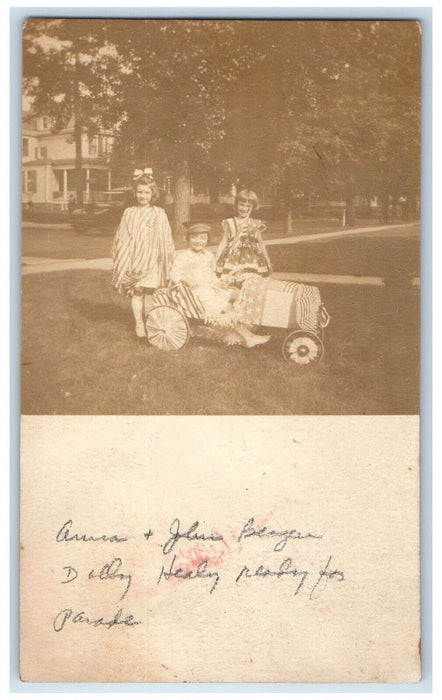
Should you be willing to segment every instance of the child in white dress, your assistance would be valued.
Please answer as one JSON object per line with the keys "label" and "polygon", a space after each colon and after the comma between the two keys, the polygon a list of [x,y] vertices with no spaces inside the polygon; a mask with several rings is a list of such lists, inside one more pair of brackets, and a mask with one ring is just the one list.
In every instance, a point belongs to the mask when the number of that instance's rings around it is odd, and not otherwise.
{"label": "child in white dress", "polygon": [[189,248],[175,253],[174,262],[170,274],[171,281],[175,283],[183,281],[189,285],[202,304],[206,313],[206,320],[210,323],[220,326],[231,326],[238,332],[247,348],[267,342],[271,336],[260,336],[251,332],[247,326],[235,322],[235,314],[234,303],[238,295],[237,289],[229,287],[230,280],[220,281],[215,272],[215,259],[213,254],[206,249],[209,233],[211,229],[209,225],[204,223],[190,223],[186,225]]}

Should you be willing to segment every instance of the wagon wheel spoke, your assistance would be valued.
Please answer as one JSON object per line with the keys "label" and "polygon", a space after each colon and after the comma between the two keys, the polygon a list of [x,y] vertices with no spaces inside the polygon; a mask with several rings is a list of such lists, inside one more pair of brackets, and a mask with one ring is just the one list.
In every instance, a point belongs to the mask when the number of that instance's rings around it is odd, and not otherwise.
{"label": "wagon wheel spoke", "polygon": [[148,341],[160,350],[168,351],[181,349],[187,342],[189,335],[189,330],[187,321],[180,311],[173,307],[165,305],[161,305],[153,308],[148,314],[145,325]]}
{"label": "wagon wheel spoke", "polygon": [[319,362],[323,355],[323,345],[321,339],[314,332],[294,331],[286,337],[283,343],[282,350],[283,356],[286,361],[295,363],[299,365],[307,365]]}

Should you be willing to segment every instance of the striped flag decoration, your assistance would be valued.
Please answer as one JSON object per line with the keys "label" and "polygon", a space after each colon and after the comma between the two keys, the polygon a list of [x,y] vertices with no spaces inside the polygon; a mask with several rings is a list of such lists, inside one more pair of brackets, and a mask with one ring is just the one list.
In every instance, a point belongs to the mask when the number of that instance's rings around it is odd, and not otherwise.
{"label": "striped flag decoration", "polygon": [[319,291],[317,287],[299,284],[293,292],[293,304],[290,315],[290,324],[297,325],[302,329],[317,332],[319,324],[319,308],[321,305],[321,300]]}
{"label": "striped flag decoration", "polygon": [[319,312],[321,305],[321,300],[318,288],[306,285],[254,276],[244,281],[240,299],[240,321],[247,324],[262,325],[272,327],[301,329],[317,332],[320,324]]}
{"label": "striped flag decoration", "polygon": [[175,287],[159,289],[154,292],[153,299],[155,304],[167,304],[182,311],[187,318],[200,319],[205,319],[205,311],[203,306],[197,296],[193,294],[192,290],[188,284],[184,282],[179,282]]}

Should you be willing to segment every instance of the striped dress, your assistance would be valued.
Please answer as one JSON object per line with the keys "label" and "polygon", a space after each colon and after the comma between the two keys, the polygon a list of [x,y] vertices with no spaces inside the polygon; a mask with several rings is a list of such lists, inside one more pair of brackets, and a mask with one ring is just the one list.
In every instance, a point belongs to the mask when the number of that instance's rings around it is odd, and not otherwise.
{"label": "striped dress", "polygon": [[113,267],[112,284],[114,288],[131,296],[136,288],[156,288],[166,286],[168,282],[174,253],[174,246],[170,226],[166,214],[163,209],[155,206],[133,206],[125,210],[116,233],[112,249]]}

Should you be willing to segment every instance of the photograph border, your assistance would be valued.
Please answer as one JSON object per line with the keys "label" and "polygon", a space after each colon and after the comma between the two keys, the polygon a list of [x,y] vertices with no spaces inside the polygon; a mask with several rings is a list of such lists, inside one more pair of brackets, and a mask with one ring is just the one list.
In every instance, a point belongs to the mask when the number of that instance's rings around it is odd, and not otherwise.
{"label": "photograph border", "polygon": [[432,160],[432,9],[428,7],[388,8],[379,7],[365,8],[283,8],[273,9],[265,7],[247,8],[226,7],[222,8],[123,8],[115,7],[101,8],[85,7],[69,8],[10,7],[10,146],[10,291],[10,355],[11,359],[10,372],[10,514],[10,692],[79,692],[79,683],[25,683],[19,679],[19,620],[18,609],[19,566],[18,562],[19,546],[20,344],[20,259],[21,237],[20,181],[21,107],[21,34],[23,21],[30,17],[73,17],[139,19],[162,18],[241,19],[345,19],[416,20],[423,24],[422,74],[422,190],[421,283],[421,379],[420,448],[421,570],[422,680],[415,684],[392,684],[356,683],[352,684],[250,683],[183,684],[133,683],[81,683],[81,692],[297,692],[311,693],[316,692],[432,692],[432,594],[431,590],[432,568],[431,552],[432,502],[431,398],[432,334],[432,276],[431,271],[432,249],[432,186],[431,182]]}

